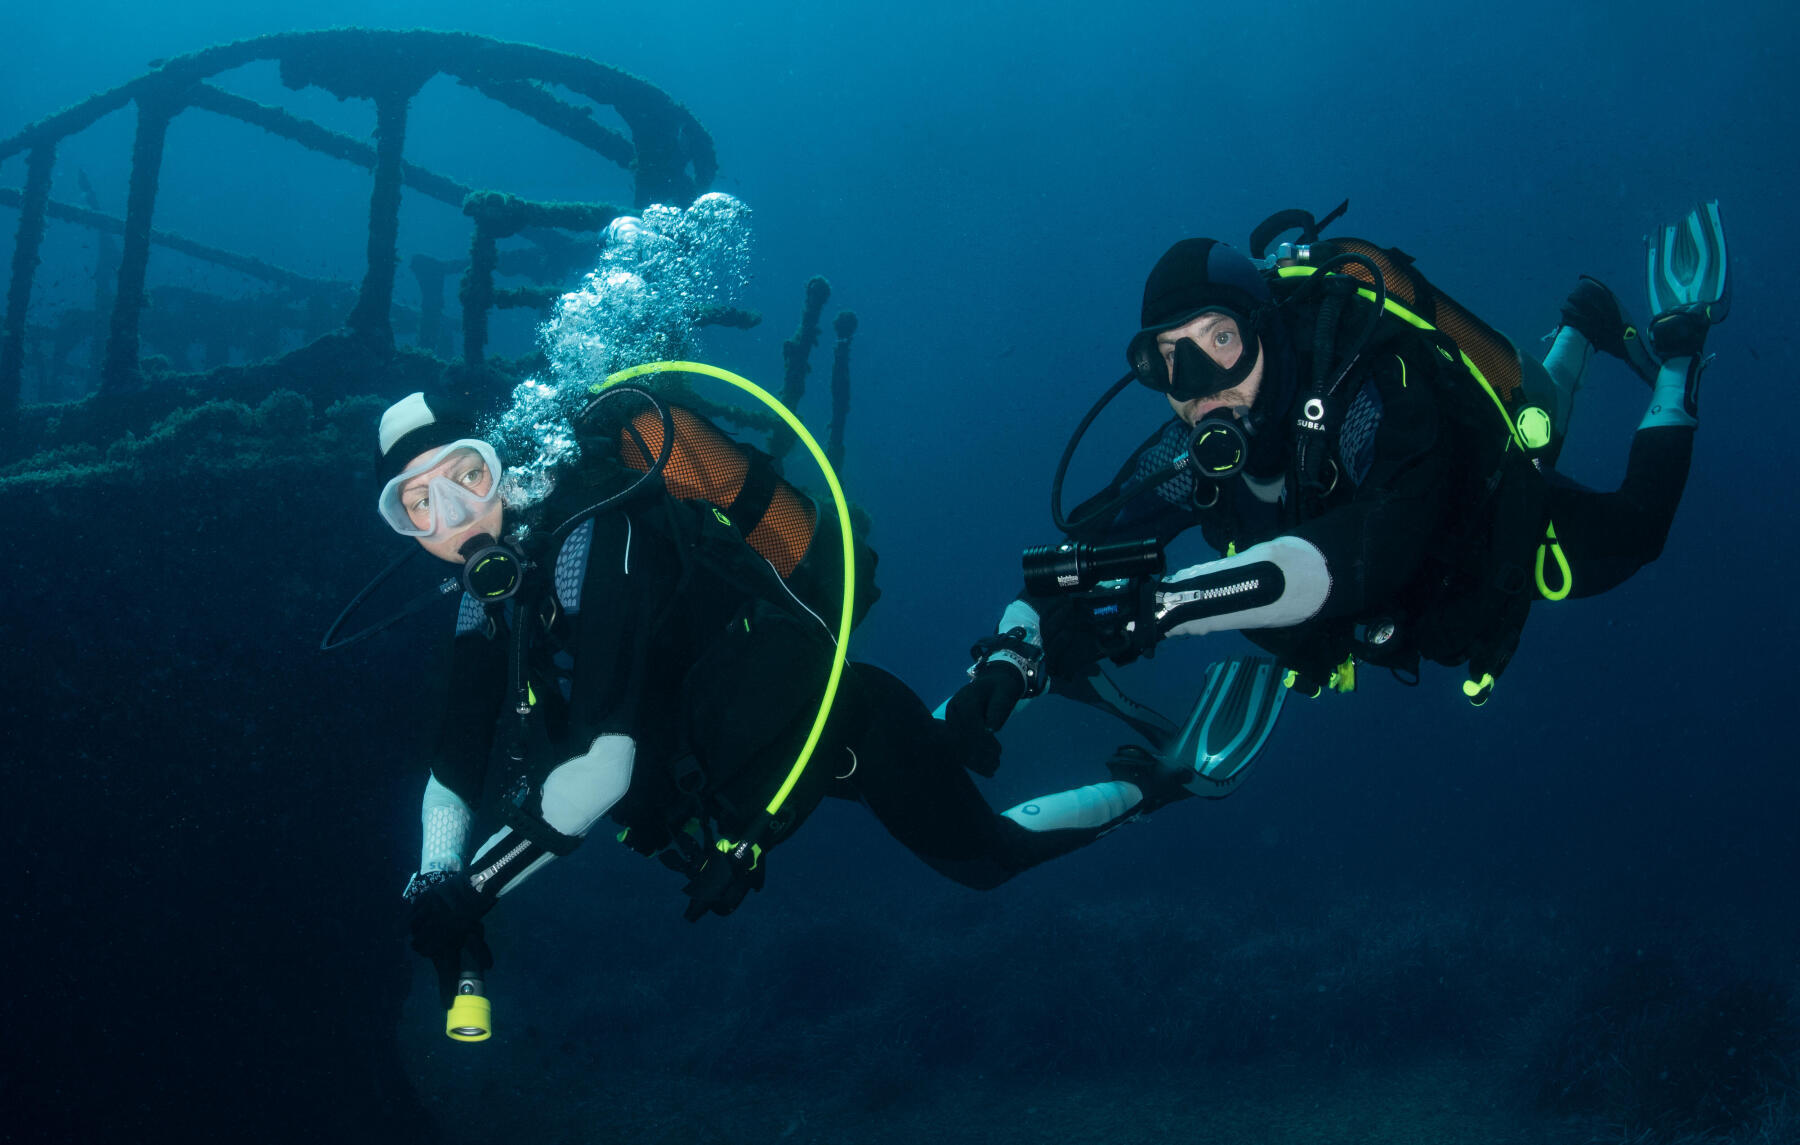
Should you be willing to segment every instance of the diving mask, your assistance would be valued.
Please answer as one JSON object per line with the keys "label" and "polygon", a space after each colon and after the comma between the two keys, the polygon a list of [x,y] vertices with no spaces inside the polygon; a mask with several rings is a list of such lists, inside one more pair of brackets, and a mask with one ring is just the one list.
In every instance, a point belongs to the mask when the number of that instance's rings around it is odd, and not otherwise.
{"label": "diving mask", "polygon": [[[1254,321],[1224,307],[1207,307],[1185,314],[1173,321],[1140,330],[1128,343],[1127,354],[1132,373],[1141,384],[1182,402],[1211,396],[1242,384],[1249,376],[1259,361],[1260,345]],[[1208,313],[1218,315],[1225,320],[1212,325],[1202,334],[1224,351],[1229,343],[1219,340],[1228,338],[1242,347],[1231,366],[1222,366],[1192,338],[1180,338],[1174,345],[1172,371],[1158,337],[1188,325]]]}
{"label": "diving mask", "polygon": [[378,502],[379,513],[395,532],[405,537],[426,538],[448,535],[476,521],[497,500],[502,470],[495,450],[487,442],[474,439],[461,439],[445,445],[389,481],[383,489]]}

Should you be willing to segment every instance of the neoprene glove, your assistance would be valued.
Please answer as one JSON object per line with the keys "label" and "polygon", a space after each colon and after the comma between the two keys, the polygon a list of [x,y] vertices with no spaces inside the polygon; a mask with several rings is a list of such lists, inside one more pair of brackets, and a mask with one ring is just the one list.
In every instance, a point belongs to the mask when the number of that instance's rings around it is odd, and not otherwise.
{"label": "neoprene glove", "polygon": [[1088,675],[1093,667],[1116,650],[1102,646],[1102,635],[1089,608],[1075,597],[1058,597],[1046,600],[1038,610],[1040,615],[1040,636],[1045,655],[1045,667],[1053,678],[1071,679]]}
{"label": "neoprene glove", "polygon": [[408,920],[412,949],[432,962],[438,973],[440,998],[446,1009],[450,1006],[466,950],[479,970],[491,968],[493,961],[485,940],[481,918],[492,905],[472,888],[465,877],[457,876],[431,886],[412,901]]}
{"label": "neoprene glove", "polygon": [[986,662],[978,667],[973,678],[953,695],[946,707],[946,722],[965,735],[977,729],[991,733],[999,732],[1025,693],[1025,678],[1016,666],[1003,662]]}

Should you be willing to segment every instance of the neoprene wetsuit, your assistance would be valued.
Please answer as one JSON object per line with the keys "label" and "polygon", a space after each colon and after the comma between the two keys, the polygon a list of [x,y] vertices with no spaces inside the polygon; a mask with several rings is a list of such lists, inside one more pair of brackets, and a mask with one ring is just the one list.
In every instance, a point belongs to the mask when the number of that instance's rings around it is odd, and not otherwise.
{"label": "neoprene wetsuit", "polygon": [[[1453,414],[1422,368],[1391,349],[1360,363],[1345,385],[1349,397],[1333,464],[1338,478],[1313,513],[1300,517],[1287,465],[1292,448],[1273,433],[1253,443],[1250,467],[1217,488],[1186,471],[1142,492],[1107,518],[1084,524],[1077,539],[1097,543],[1153,537],[1164,543],[1196,525],[1222,557],[1166,575],[1156,590],[1156,638],[1238,629],[1291,664],[1323,677],[1341,658],[1352,625],[1389,613],[1419,615],[1433,607],[1455,517],[1481,493],[1462,458],[1471,454],[1469,428]],[[1683,490],[1692,448],[1694,424],[1660,416],[1661,382],[1650,413],[1634,438],[1626,478],[1617,492],[1598,493],[1551,472],[1544,507],[1570,566],[1571,596],[1590,596],[1615,586],[1660,554]],[[1070,515],[1079,522],[1089,505],[1102,505],[1185,450],[1190,428],[1174,418],[1138,448],[1108,487]],[[1024,626],[1036,640],[1038,603],[1024,598],[1007,611],[999,629]],[[1272,371],[1300,372],[1308,366],[1277,340],[1264,349]],[[1666,366],[1677,398],[1686,360]],[[1278,431],[1295,420],[1291,411],[1270,421]]]}
{"label": "neoprene wetsuit", "polygon": [[[816,712],[830,660],[835,593],[804,600],[806,563],[787,582],[711,503],[657,493],[576,526],[512,603],[485,607],[465,596],[452,652],[448,706],[433,746],[423,806],[422,872],[462,872],[473,814],[491,794],[498,731],[508,725],[509,662],[514,624],[532,625],[527,671],[532,711],[521,764],[500,770],[502,782],[523,776],[500,806],[506,822],[466,864],[468,883],[488,903],[560,853],[565,855],[606,816],[625,828],[624,842],[673,866],[694,857],[691,839],[738,838],[788,772]],[[902,682],[871,664],[849,664],[824,738],[763,848],[784,840],[825,797],[862,801],[892,835],[935,869],[968,887],[989,888],[1044,860],[1086,845],[1130,816],[1111,786],[1058,793],[999,814],[988,805],[964,768],[970,753],[995,750],[991,736],[965,738],[938,720]],[[1064,809],[1053,835],[1022,826],[1046,803]],[[814,554],[837,544],[813,537]]]}

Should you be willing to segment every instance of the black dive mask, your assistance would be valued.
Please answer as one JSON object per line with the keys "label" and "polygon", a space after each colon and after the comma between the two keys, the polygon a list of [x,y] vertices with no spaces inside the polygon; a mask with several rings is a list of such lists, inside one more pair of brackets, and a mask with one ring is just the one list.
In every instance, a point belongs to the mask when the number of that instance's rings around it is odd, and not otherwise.
{"label": "black dive mask", "polygon": [[[1128,343],[1127,356],[1133,376],[1143,385],[1182,402],[1211,396],[1240,385],[1257,366],[1260,350],[1257,322],[1221,307],[1209,307],[1185,315],[1175,321],[1140,330]],[[1175,345],[1171,372],[1157,337],[1209,313],[1221,315],[1234,323],[1244,349],[1231,367],[1222,367],[1191,338],[1180,339]],[[1216,336],[1216,328],[1208,336]]]}

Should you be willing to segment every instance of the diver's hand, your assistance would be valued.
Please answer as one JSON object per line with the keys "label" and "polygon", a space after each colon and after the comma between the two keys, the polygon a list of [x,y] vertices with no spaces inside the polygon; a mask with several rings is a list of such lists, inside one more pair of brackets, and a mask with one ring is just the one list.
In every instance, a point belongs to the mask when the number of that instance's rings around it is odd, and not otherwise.
{"label": "diver's hand", "polygon": [[408,924],[412,948],[421,955],[435,962],[447,955],[453,958],[459,952],[468,936],[480,934],[480,920],[492,904],[472,888],[465,876],[458,874],[422,887],[410,900]]}
{"label": "diver's hand", "polygon": [[457,874],[428,882],[415,879],[414,887],[409,888],[409,927],[412,949],[433,963],[438,978],[440,1001],[446,1009],[450,1006],[463,965],[465,950],[476,968],[484,971],[492,966],[492,957],[485,941],[481,918],[493,905],[471,887],[465,875]]}
{"label": "diver's hand", "polygon": [[1141,588],[1124,592],[1078,594],[1045,601],[1039,611],[1046,668],[1053,678],[1070,679],[1089,675],[1101,659],[1110,659],[1121,666],[1146,653],[1132,629],[1132,622],[1140,609]]}
{"label": "diver's hand", "polygon": [[978,730],[994,734],[1002,728],[1025,693],[1026,683],[1023,671],[1007,661],[989,661],[976,668],[973,678],[953,695],[946,706],[945,721],[959,733],[967,735]]}

